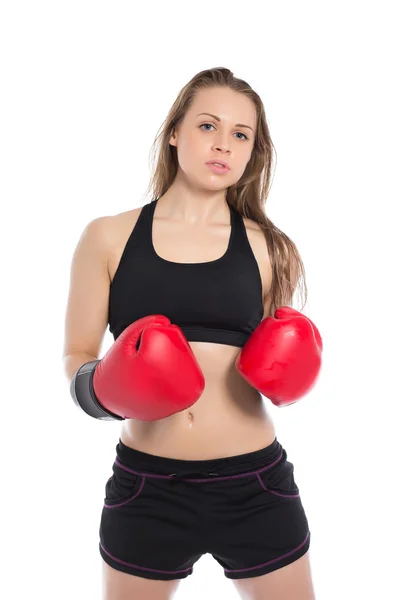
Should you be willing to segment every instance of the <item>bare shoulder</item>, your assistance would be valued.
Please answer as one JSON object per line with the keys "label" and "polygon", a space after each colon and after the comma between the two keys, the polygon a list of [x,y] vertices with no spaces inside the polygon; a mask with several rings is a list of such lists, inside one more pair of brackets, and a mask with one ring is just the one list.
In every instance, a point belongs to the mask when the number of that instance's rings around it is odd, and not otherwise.
{"label": "bare shoulder", "polygon": [[110,281],[110,283],[113,279],[121,257],[124,248],[142,210],[143,206],[136,208],[107,217],[107,224],[106,226],[108,230],[106,235],[107,243],[107,264]]}
{"label": "bare shoulder", "polygon": [[268,249],[265,235],[263,230],[260,225],[256,222],[247,218],[243,217],[243,220],[249,240],[251,245],[255,247],[259,252],[268,254]]}
{"label": "bare shoulder", "polygon": [[264,236],[261,226],[256,222],[248,218],[244,217],[243,216],[243,221],[247,230],[254,231],[259,233]]}
{"label": "bare shoulder", "polygon": [[262,283],[264,301],[268,296],[271,288],[273,275],[272,266],[269,254],[266,238],[263,230],[258,223],[247,218],[243,217],[243,221],[245,226],[249,242],[259,267]]}
{"label": "bare shoulder", "polygon": [[138,218],[143,207],[138,207],[130,210],[118,213],[107,218],[109,219],[108,225],[110,229],[110,235],[114,237],[114,239],[118,238],[126,229],[132,228],[135,224]]}

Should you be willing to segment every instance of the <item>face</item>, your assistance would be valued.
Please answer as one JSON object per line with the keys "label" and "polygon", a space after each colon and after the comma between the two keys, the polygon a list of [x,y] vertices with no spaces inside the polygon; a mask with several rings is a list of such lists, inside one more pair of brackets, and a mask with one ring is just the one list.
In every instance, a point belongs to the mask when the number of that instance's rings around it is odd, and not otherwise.
{"label": "face", "polygon": [[[220,88],[204,89],[197,92],[192,105],[175,133],[170,139],[170,144],[176,146],[179,164],[179,168],[187,178],[198,185],[212,189],[220,189],[229,187],[238,181],[242,175],[250,158],[254,146],[256,126],[256,110],[252,101],[244,95],[227,88]],[[224,173],[215,173],[206,163],[211,160],[222,160],[229,164],[230,169]]]}

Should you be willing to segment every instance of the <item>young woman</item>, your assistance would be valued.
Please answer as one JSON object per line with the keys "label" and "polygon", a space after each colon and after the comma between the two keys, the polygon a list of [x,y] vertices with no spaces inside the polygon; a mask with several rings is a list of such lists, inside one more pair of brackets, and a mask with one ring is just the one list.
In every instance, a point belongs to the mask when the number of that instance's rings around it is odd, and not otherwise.
{"label": "young woman", "polygon": [[[200,72],[183,88],[170,111],[161,133],[158,159],[151,183],[152,200],[142,207],[89,222],[73,255],[67,312],[64,360],[74,402],[93,418],[123,421],[111,477],[106,483],[99,544],[104,570],[104,598],[115,600],[134,598],[165,600],[173,597],[180,580],[193,573],[193,565],[204,553],[211,553],[244,600],[312,600],[314,596],[309,561],[310,530],[294,476],[294,468],[278,439],[262,395],[281,407],[300,399],[316,382],[323,343],[311,320],[289,306],[304,269],[295,244],[267,218],[262,208],[269,189],[273,148],[261,99],[250,86],[223,67]],[[115,341],[102,359],[97,358],[107,323]]]}

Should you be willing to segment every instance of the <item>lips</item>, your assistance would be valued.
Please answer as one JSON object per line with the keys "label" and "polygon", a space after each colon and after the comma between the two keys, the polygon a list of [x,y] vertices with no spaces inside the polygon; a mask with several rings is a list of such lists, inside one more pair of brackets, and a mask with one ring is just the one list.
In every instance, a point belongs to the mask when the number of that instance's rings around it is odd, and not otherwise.
{"label": "lips", "polygon": [[213,160],[211,161],[209,161],[205,164],[214,164],[218,165],[218,164],[223,166],[224,167],[228,169],[230,169],[230,166],[225,161],[221,161]]}

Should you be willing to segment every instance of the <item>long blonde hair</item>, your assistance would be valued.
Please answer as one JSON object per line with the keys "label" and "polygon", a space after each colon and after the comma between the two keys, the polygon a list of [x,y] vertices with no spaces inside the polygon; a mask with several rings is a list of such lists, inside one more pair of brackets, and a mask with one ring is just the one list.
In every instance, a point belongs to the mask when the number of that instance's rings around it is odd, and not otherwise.
{"label": "long blonde hair", "polygon": [[237,92],[243,93],[253,101],[257,112],[255,139],[251,157],[241,178],[237,183],[227,188],[226,200],[239,214],[259,224],[265,235],[273,276],[269,296],[271,300],[269,315],[273,316],[276,309],[282,306],[292,306],[293,298],[297,287],[303,286],[305,300],[302,309],[307,300],[307,291],[304,266],[299,253],[293,241],[275,225],[265,214],[264,207],[269,194],[274,147],[271,138],[262,101],[258,94],[244,80],[236,78],[228,68],[219,67],[199,72],[181,89],[153,143],[153,166],[151,179],[146,193],[155,199],[165,194],[175,178],[178,168],[178,161],[176,147],[169,144],[170,136],[183,119],[196,93],[200,89],[215,87],[227,87]]}

